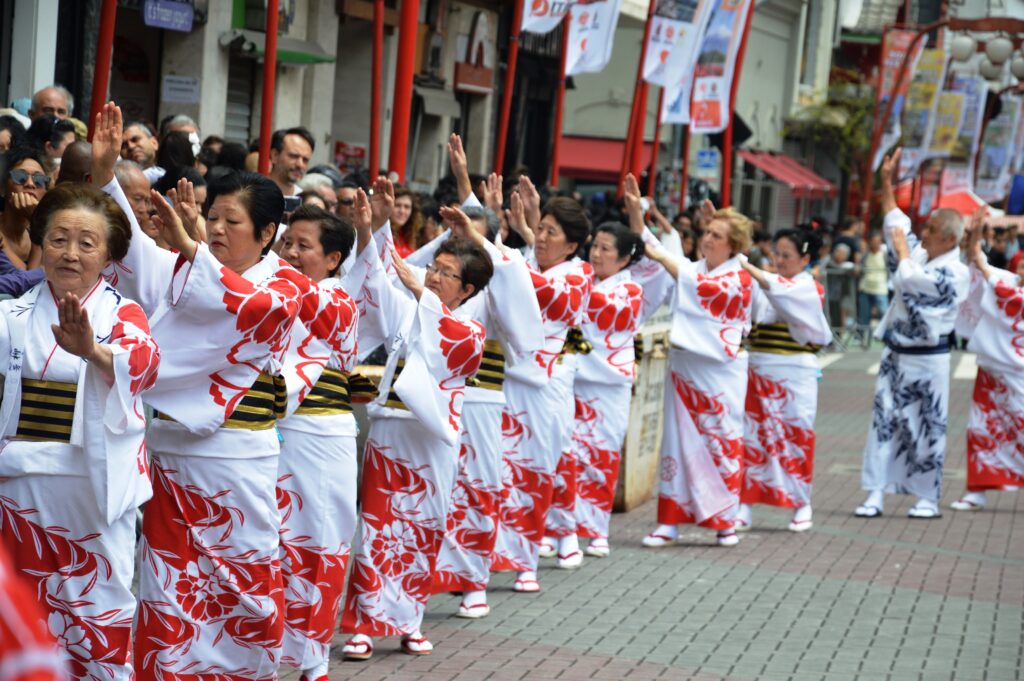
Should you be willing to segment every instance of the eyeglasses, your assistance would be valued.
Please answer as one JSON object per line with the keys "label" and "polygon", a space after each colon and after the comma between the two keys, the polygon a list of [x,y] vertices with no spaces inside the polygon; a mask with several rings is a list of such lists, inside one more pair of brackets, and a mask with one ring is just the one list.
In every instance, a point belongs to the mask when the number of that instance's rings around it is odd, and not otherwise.
{"label": "eyeglasses", "polygon": [[440,268],[432,264],[427,266],[426,269],[427,274],[436,274],[440,276],[450,278],[457,281],[462,282],[464,281],[462,276],[451,273]]}
{"label": "eyeglasses", "polygon": [[46,189],[49,184],[49,177],[43,173],[30,173],[23,169],[12,169],[9,174],[10,179],[15,185],[22,186],[26,184],[30,177],[35,187]]}

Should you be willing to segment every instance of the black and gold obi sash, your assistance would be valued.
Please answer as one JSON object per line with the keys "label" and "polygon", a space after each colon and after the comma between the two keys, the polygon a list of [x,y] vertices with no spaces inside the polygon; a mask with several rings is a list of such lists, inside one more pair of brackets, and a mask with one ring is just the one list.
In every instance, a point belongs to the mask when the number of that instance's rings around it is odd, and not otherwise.
{"label": "black and gold obi sash", "polygon": [[308,393],[295,412],[300,415],[324,415],[351,414],[352,410],[348,375],[336,369],[325,368],[318,381]]}
{"label": "black and gold obi sash", "polygon": [[400,358],[397,363],[394,374],[392,378],[387,397],[384,406],[389,408],[398,409],[409,411],[407,405],[401,400],[394,387],[405,365],[405,358]]}
{"label": "black and gold obi sash", "polygon": [[584,337],[582,330],[578,327],[573,327],[568,330],[564,344],[559,355],[558,361],[560,362],[563,356],[569,354],[587,355],[593,350],[593,344]]}
{"label": "black and gold obi sash", "polygon": [[479,369],[474,375],[466,381],[466,386],[497,391],[502,391],[505,377],[505,356],[500,342],[493,340],[487,340],[484,345],[483,355]]}
{"label": "black and gold obi sash", "polygon": [[[287,395],[285,382],[283,377],[265,372],[261,372],[252,386],[248,389],[231,414],[220,427],[257,431],[266,430],[274,427],[278,419],[284,416],[287,404]],[[157,417],[164,420],[174,420],[165,414],[157,412]]]}
{"label": "black and gold obi sash", "polygon": [[52,381],[45,381],[23,378],[21,382],[22,391],[20,411],[16,435],[17,439],[70,443],[77,390],[77,384]]}
{"label": "black and gold obi sash", "polygon": [[749,351],[754,352],[789,355],[806,353],[815,354],[820,350],[821,346],[806,344],[801,344],[794,340],[790,333],[788,325],[782,322],[767,324],[754,324],[748,337]]}

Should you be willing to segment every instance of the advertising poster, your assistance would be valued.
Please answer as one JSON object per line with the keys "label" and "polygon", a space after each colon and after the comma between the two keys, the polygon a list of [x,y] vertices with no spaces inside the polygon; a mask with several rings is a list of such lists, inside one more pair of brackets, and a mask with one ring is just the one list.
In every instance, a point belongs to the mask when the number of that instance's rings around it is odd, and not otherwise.
{"label": "advertising poster", "polygon": [[976,182],[976,192],[980,198],[990,203],[1001,201],[1006,197],[1012,177],[1011,168],[1015,150],[1013,143],[1021,108],[1021,98],[1010,96],[1003,96],[1001,114],[990,121],[985,129],[978,166],[978,176]]}
{"label": "advertising poster", "polygon": [[906,104],[903,116],[903,150],[899,172],[900,176],[904,177],[916,174],[921,162],[927,157],[936,117],[936,110],[946,70],[946,55],[942,49],[926,49],[922,52],[908,90]]}
{"label": "advertising poster", "polygon": [[736,73],[737,52],[742,41],[748,15],[753,0],[716,0],[705,30],[695,68],[691,110],[691,131],[696,134],[705,134],[721,132],[728,126],[732,110],[731,86]]}
{"label": "advertising poster", "polygon": [[956,144],[966,99],[962,93],[943,91],[939,96],[927,156],[931,158],[949,158]]}
{"label": "advertising poster", "polygon": [[569,0],[524,0],[523,14],[521,27],[521,31],[543,34],[552,31],[568,13],[573,3]]}
{"label": "advertising poster", "polygon": [[949,184],[951,191],[963,191],[972,189],[974,184],[973,170],[975,157],[979,148],[981,128],[986,101],[987,83],[983,77],[971,75],[957,75],[952,79],[951,90],[964,94],[965,102],[957,139],[949,158]]}
{"label": "advertising poster", "polygon": [[[651,36],[645,54],[644,78],[650,82],[665,87],[662,110],[662,121],[666,123],[687,124],[690,119],[690,104],[694,74],[698,52],[708,21],[715,5],[714,0],[660,0],[658,10],[667,14],[656,15],[652,23]],[[675,14],[668,14],[669,9],[675,10]],[[667,9],[662,5],[671,5]]]}

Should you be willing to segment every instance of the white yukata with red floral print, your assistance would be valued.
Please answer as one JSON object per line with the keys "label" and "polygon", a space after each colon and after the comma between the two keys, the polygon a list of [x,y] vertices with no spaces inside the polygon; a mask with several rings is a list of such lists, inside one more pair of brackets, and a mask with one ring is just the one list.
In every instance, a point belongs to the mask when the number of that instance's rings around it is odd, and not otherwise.
{"label": "white yukata with red floral print", "polygon": [[576,257],[541,272],[531,252],[527,251],[527,259],[543,322],[544,342],[508,370],[504,387],[506,402],[503,418],[504,486],[499,530],[492,570],[535,571],[538,565],[540,544],[545,535],[545,524],[552,501],[557,467],[564,453],[570,451],[574,407],[571,365],[560,360],[568,331],[582,323],[592,282],[591,266]]}
{"label": "white yukata with red floral print", "polygon": [[[800,353],[785,349],[775,352],[756,351],[753,347],[749,354],[749,378],[746,399],[742,504],[758,503],[789,508],[799,508],[810,504],[815,442],[814,424],[817,408],[819,366],[815,348]],[[803,345],[821,347],[831,342],[832,334],[823,312],[822,289],[809,273],[803,271],[791,280],[772,273],[764,273],[770,288],[761,289],[753,310],[754,325],[786,323],[791,340]]]}
{"label": "white yukata with red floral print", "polygon": [[693,523],[721,531],[731,529],[740,493],[742,460],[744,401],[746,393],[748,357],[740,342],[750,329],[752,301],[758,294],[749,274],[742,268],[736,255],[709,272],[705,259],[695,263],[686,259],[678,260],[679,274],[673,299],[673,317],[670,335],[669,374],[665,390],[665,418],[661,450],[659,495],[657,519],[660,524],[671,525]]}
{"label": "white yukata with red floral print", "polygon": [[[460,435],[459,468],[445,535],[434,572],[433,593],[482,591],[487,588],[498,527],[502,493],[502,417],[505,401],[503,390],[484,388],[471,381],[465,391]],[[485,246],[494,266],[494,273],[485,290],[464,303],[453,313],[460,319],[476,321],[486,327],[487,341],[501,344],[507,367],[525,358],[528,352],[542,343],[543,331],[539,307],[526,263],[517,251],[503,250],[487,242]],[[425,266],[432,262],[437,248],[449,235],[448,230],[405,260],[408,265]],[[472,195],[463,205],[480,205]]]}
{"label": "white yukata with red floral print", "polygon": [[[50,326],[59,324],[57,302],[48,283],[44,281],[17,299],[0,302],[0,372],[5,376],[0,421],[0,544],[10,555],[14,571],[31,586],[47,616],[50,631],[62,647],[73,679],[124,680],[133,678],[131,659],[131,628],[137,602],[131,592],[135,552],[135,509],[152,495],[144,444],[145,423],[141,395],[156,379],[161,356],[143,310],[101,279],[82,300],[97,340],[113,351],[114,383],[82,359],[57,346]],[[63,383],[75,394],[69,441],[43,440],[21,416],[57,407],[59,399],[23,391],[23,380]]]}
{"label": "white yukata with red floral print", "polygon": [[590,353],[578,356],[574,387],[575,415],[573,434],[573,451],[578,467],[574,532],[588,538],[607,538],[622,450],[629,419],[632,386],[635,375],[635,359],[634,342],[642,311],[644,290],[633,280],[629,268],[596,283],[590,293],[586,321],[582,327],[583,335],[594,346]]}
{"label": "white yukata with red floral print", "polygon": [[[327,368],[347,376],[355,367],[358,317],[354,301],[339,286],[339,279],[327,278],[311,289],[300,300],[299,316],[281,369],[288,385],[288,415],[277,424],[282,438],[277,494],[282,517],[281,536],[281,563],[284,587],[284,633],[281,662],[306,670],[326,665],[341,605],[351,542],[355,532],[358,466],[356,454],[357,425],[350,409],[347,413],[324,413],[314,407],[296,413]],[[287,267],[278,271],[283,276],[305,276]]]}
{"label": "white yukata with red floral print", "polygon": [[[390,352],[380,387],[380,397],[368,406],[371,425],[365,448],[361,486],[362,540],[355,554],[341,625],[342,633],[372,636],[410,635],[419,630],[431,589],[432,575],[443,538],[458,467],[458,440],[465,380],[476,372],[482,355],[485,333],[480,324],[458,320],[431,291],[424,289],[419,302],[390,281],[375,247],[364,248],[346,282],[353,286],[362,281],[357,298],[368,315],[380,315],[360,330],[360,344],[371,348],[384,341]],[[391,392],[405,406],[388,406]],[[374,334],[379,328],[386,334],[382,338]]]}
{"label": "white yukata with red floral print", "polygon": [[[978,269],[971,267],[972,281],[970,295],[961,308],[957,331],[971,337],[967,349],[976,353],[978,368],[967,430],[967,491],[972,492],[1015,490],[1024,487],[1024,285],[1014,273],[990,267],[990,277],[986,280]],[[965,316],[971,318],[968,324],[963,323]]]}
{"label": "white yukata with red floral print", "polygon": [[274,427],[256,430],[222,427],[262,372],[277,376],[303,293],[301,277],[283,278],[276,273],[287,264],[270,254],[240,276],[220,264],[203,243],[199,245],[193,263],[160,248],[140,230],[116,180],[104,187],[122,207],[133,226],[130,254],[109,275],[131,291],[150,315],[153,331],[164,353],[159,377],[146,400],[164,417],[152,421],[147,437],[152,456],[153,497],[144,511],[135,661],[139,678],[182,681],[276,679],[283,631],[283,593],[279,554],[280,515],[277,502],[279,440]]}

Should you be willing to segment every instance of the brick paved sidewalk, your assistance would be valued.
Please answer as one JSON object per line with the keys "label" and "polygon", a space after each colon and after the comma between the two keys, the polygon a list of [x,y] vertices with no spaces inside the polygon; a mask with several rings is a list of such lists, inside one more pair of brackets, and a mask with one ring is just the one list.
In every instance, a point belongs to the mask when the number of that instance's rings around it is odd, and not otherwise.
{"label": "brick paved sidewalk", "polygon": [[492,582],[492,615],[476,622],[454,618],[458,597],[436,597],[431,603],[423,629],[437,647],[432,655],[418,659],[400,653],[397,639],[378,640],[375,657],[366,664],[340,661],[341,637],[337,637],[330,679],[510,680],[515,679],[619,679],[878,680],[941,679],[1006,681],[1022,678],[1024,634],[1024,514],[1024,495],[1008,493],[991,495],[989,508],[979,513],[953,513],[947,506],[963,492],[964,433],[972,385],[968,379],[952,381],[949,452],[940,520],[909,520],[905,514],[913,501],[888,497],[885,517],[873,521],[854,518],[851,511],[860,502],[859,469],[869,418],[875,377],[868,372],[879,353],[851,351],[826,368],[820,400],[813,531],[798,535],[785,530],[789,512],[755,507],[754,528],[735,549],[715,548],[713,532],[694,530],[684,535],[684,545],[658,550],[640,549],[640,538],[654,525],[654,503],[613,517],[613,553],[608,559],[588,559],[578,571],[559,571],[546,562],[541,572],[542,594],[512,594],[512,575],[497,575]]}

